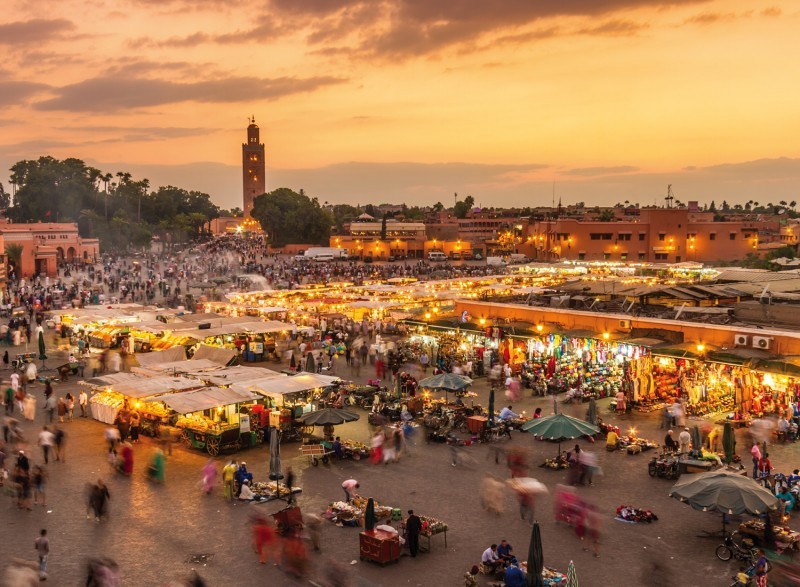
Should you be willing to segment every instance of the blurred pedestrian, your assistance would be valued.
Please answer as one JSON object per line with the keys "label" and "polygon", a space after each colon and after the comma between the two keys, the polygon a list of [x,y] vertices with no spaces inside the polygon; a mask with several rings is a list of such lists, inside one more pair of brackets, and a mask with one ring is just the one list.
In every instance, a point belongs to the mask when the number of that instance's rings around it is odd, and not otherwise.
{"label": "blurred pedestrian", "polygon": [[88,396],[85,390],[81,389],[79,396],[79,404],[81,412],[81,418],[87,418],[87,412]]}
{"label": "blurred pedestrian", "polygon": [[56,427],[53,433],[54,439],[54,448],[56,460],[57,461],[65,462],[65,453],[66,435],[64,431],[61,427]]}
{"label": "blurred pedestrian", "polygon": [[101,518],[106,514],[106,504],[110,498],[110,494],[107,487],[101,479],[98,479],[97,483],[91,488],[89,503],[91,510],[94,515],[96,522],[100,522]]}
{"label": "blurred pedestrian", "polygon": [[222,473],[223,489],[223,497],[229,500],[234,500],[236,490],[235,485],[235,477],[238,467],[235,462],[230,459],[223,469]]}
{"label": "blurred pedestrian", "polygon": [[41,505],[46,507],[46,490],[47,474],[45,469],[39,465],[34,465],[31,472],[31,480],[33,491],[34,505],[38,505],[39,499],[41,497]]}
{"label": "blurred pedestrian", "polygon": [[285,482],[286,488],[288,492],[287,499],[287,504],[291,504],[294,503],[294,496],[292,492],[292,488],[294,484],[294,473],[291,467],[287,467],[287,472],[285,478]]}
{"label": "blurred pedestrian", "polygon": [[201,484],[203,492],[207,495],[210,495],[213,489],[217,475],[217,470],[216,465],[212,459],[209,459],[203,467],[201,473]]}
{"label": "blurred pedestrian", "polygon": [[266,564],[268,556],[273,557],[276,565],[279,561],[277,545],[278,537],[276,529],[274,528],[268,518],[261,516],[256,516],[253,520],[253,541],[255,549],[259,556],[259,563]]}
{"label": "blurred pedestrian", "polygon": [[408,517],[406,520],[406,539],[408,542],[410,553],[412,557],[416,557],[419,551],[419,538],[422,528],[422,524],[419,516],[415,515],[413,510],[408,510]]}
{"label": "blurred pedestrian", "polygon": [[44,426],[38,437],[38,444],[42,450],[45,465],[49,463],[49,455],[55,444],[55,435],[49,430],[47,426]]}
{"label": "blurred pedestrian", "polygon": [[50,550],[49,540],[47,536],[47,530],[45,529],[40,530],[40,536],[35,541],[34,545],[38,555],[39,563],[39,577],[41,581],[47,580],[47,567]]}

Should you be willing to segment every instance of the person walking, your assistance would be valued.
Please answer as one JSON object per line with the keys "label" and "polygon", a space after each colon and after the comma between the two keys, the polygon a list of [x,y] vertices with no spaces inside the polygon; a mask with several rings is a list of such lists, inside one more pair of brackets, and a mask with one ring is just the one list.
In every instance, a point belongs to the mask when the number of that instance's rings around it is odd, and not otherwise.
{"label": "person walking", "polygon": [[415,515],[413,510],[408,510],[408,517],[406,521],[406,539],[408,543],[411,556],[415,558],[419,551],[419,536],[422,528],[421,519],[416,515]]}
{"label": "person walking", "polygon": [[47,426],[44,426],[38,437],[38,445],[41,447],[45,464],[49,464],[49,456],[51,449],[53,449],[55,442],[55,435],[49,430]]}
{"label": "person walking", "polygon": [[285,481],[286,488],[288,492],[287,499],[287,504],[290,505],[294,503],[294,496],[292,492],[292,487],[294,483],[294,474],[292,468],[288,466]]}
{"label": "person walking", "polygon": [[56,460],[57,461],[65,462],[65,433],[61,427],[56,427],[53,433],[54,437],[54,448]]}
{"label": "person walking", "polygon": [[235,475],[238,468],[236,464],[232,461],[228,461],[222,472],[223,490],[223,496],[230,501],[234,499],[235,495]]}
{"label": "person walking", "polygon": [[107,501],[110,499],[110,494],[108,488],[101,479],[98,479],[97,483],[92,487],[89,499],[89,503],[96,522],[100,522],[101,518],[105,514]]}
{"label": "person walking", "polygon": [[56,406],[56,401],[55,394],[51,392],[46,398],[44,407],[47,414],[47,423],[49,424],[53,423],[57,405]]}
{"label": "person walking", "polygon": [[691,441],[691,437],[690,432],[688,427],[685,427],[683,431],[679,435],[678,442],[679,440],[679,450],[680,454],[688,454]]}
{"label": "person walking", "polygon": [[761,451],[759,447],[757,442],[754,442],[751,450],[751,454],[753,465],[753,471],[752,475],[754,479],[758,479],[758,467],[762,456]]}
{"label": "person walking", "polygon": [[49,540],[47,536],[47,529],[40,529],[40,536],[35,541],[34,546],[38,554],[39,566],[39,576],[41,582],[47,579],[47,567],[50,550]]}
{"label": "person walking", "polygon": [[31,480],[33,488],[34,505],[37,505],[40,497],[42,506],[46,506],[46,490],[47,474],[44,468],[39,465],[34,465],[31,476]]}

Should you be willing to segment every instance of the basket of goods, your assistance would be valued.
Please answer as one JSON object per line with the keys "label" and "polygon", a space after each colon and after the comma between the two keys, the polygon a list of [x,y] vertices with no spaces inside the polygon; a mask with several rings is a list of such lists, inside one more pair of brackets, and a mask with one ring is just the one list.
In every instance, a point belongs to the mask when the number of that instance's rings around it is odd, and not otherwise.
{"label": "basket of goods", "polygon": [[568,459],[563,455],[559,455],[561,456],[551,459],[545,459],[545,460],[541,467],[556,470],[567,469],[570,467],[570,463]]}
{"label": "basket of goods", "polygon": [[421,535],[430,536],[447,531],[448,529],[448,525],[440,520],[427,516],[419,516],[422,523]]}

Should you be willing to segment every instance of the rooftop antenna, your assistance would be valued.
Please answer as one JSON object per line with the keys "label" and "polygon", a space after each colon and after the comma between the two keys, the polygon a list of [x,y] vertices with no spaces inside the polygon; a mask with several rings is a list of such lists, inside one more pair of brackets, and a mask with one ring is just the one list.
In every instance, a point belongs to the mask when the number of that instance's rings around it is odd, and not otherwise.
{"label": "rooftop antenna", "polygon": [[671,183],[670,185],[669,183],[668,188],[667,196],[665,197],[666,205],[667,208],[672,208],[672,203],[674,199],[674,197],[671,188]]}

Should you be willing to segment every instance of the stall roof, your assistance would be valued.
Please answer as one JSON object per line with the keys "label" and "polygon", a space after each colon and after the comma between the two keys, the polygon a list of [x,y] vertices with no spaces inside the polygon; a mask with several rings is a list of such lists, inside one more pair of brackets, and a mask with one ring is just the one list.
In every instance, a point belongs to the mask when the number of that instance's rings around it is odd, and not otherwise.
{"label": "stall roof", "polygon": [[201,360],[208,360],[217,363],[222,366],[228,365],[236,356],[236,352],[232,350],[208,345],[200,345],[190,360],[194,361]]}
{"label": "stall roof", "polygon": [[338,380],[338,378],[319,374],[309,373],[306,373],[294,376],[286,376],[272,377],[246,382],[237,383],[231,386],[234,389],[256,391],[266,396],[276,398],[291,394],[305,392],[318,388],[329,386]]}
{"label": "stall roof", "polygon": [[279,377],[283,375],[272,370],[261,367],[253,367],[235,366],[204,373],[196,374],[207,381],[216,385],[228,385],[245,381],[275,377]]}
{"label": "stall roof", "polygon": [[156,351],[148,353],[142,353],[136,354],[136,358],[140,366],[148,368],[155,365],[169,362],[182,361],[186,359],[186,353],[184,347],[180,346],[176,346],[162,351]]}
{"label": "stall roof", "polygon": [[185,360],[175,361],[148,365],[138,372],[145,372],[156,373],[161,372],[166,373],[170,372],[181,373],[189,373],[193,374],[200,373],[207,370],[217,370],[222,368],[218,363],[205,359],[200,359],[191,361]]}
{"label": "stall roof", "polygon": [[217,407],[256,400],[260,397],[251,391],[226,388],[209,387],[193,391],[176,394],[165,394],[149,398],[148,401],[161,401],[180,414],[184,414],[206,410]]}
{"label": "stall roof", "polygon": [[166,376],[152,377],[125,373],[116,375],[124,375],[128,377],[111,379],[114,375],[95,378],[88,382],[98,381],[99,385],[113,391],[135,399],[139,399],[166,393],[187,390],[202,386],[198,381],[180,377],[170,377]]}

